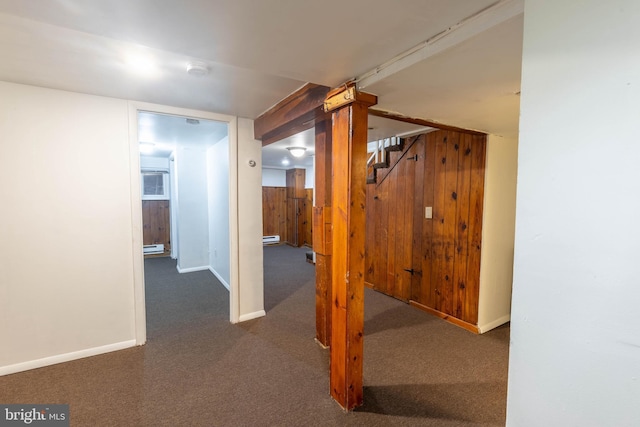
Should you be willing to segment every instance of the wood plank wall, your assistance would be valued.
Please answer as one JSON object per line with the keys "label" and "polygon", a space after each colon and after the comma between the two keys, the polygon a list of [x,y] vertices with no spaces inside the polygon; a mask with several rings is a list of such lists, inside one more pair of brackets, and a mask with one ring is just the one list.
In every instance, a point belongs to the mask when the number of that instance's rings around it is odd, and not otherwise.
{"label": "wood plank wall", "polygon": [[[390,169],[383,179],[367,186],[366,277],[367,284],[375,289],[445,317],[452,316],[470,325],[477,325],[484,179],[484,165],[486,137],[453,131],[436,131],[407,141],[403,151],[392,155]],[[432,207],[432,219],[425,218],[425,207]]]}
{"label": "wood plank wall", "polygon": [[171,249],[170,240],[170,205],[168,200],[142,200],[143,231],[143,245],[164,244],[165,254],[170,254]]}
{"label": "wood plank wall", "polygon": [[285,238],[286,222],[286,187],[263,187],[262,193],[263,207],[263,236],[279,235],[283,242]]}
{"label": "wood plank wall", "polygon": [[303,246],[304,232],[304,200],[306,196],[305,191],[305,169],[295,168],[286,170],[286,200],[287,208],[285,242],[293,246],[298,247]]}
{"label": "wood plank wall", "polygon": [[304,214],[303,210],[304,208],[304,198],[286,198],[286,228],[284,241],[288,244],[297,247],[302,247],[304,235],[303,222]]}
{"label": "wood plank wall", "polygon": [[312,229],[313,217],[313,189],[305,189],[305,196],[303,208],[303,244],[312,248],[313,244],[313,233]]}
{"label": "wood plank wall", "polygon": [[[288,240],[287,229],[287,202],[286,193],[287,189],[284,187],[263,187],[262,204],[263,202],[263,236],[279,235],[282,243]],[[300,200],[301,211],[302,227],[299,231],[302,238],[301,244],[312,246],[312,231],[313,189],[305,189],[305,198]]]}

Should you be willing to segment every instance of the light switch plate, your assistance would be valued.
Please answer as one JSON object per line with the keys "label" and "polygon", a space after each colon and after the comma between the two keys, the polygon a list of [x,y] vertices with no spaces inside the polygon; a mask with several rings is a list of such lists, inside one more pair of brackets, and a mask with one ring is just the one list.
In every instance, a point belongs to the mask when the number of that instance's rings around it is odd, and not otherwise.
{"label": "light switch plate", "polygon": [[428,219],[432,219],[432,207],[425,207],[425,218]]}

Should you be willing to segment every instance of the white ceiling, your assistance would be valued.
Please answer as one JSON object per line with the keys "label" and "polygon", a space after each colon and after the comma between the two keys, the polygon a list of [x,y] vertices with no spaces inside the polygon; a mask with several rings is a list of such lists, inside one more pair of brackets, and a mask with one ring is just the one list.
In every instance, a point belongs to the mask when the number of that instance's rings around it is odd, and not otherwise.
{"label": "white ceiling", "polygon": [[138,117],[138,139],[141,144],[151,144],[153,151],[145,154],[157,157],[169,157],[171,153],[175,151],[178,145],[187,146],[199,145],[205,147],[210,147],[228,135],[228,126],[226,122],[200,119],[195,120],[191,118],[147,112],[139,112]]}
{"label": "white ceiling", "polygon": [[[382,94],[378,107],[457,126],[498,135],[517,137],[519,114],[520,73],[521,69],[523,15],[521,14],[482,33],[471,40],[467,40],[452,48],[444,54],[438,55],[409,67],[367,87],[367,91]],[[480,45],[488,48],[479,49]]]}
{"label": "white ceiling", "polygon": [[[254,118],[308,81],[334,87],[347,80],[374,73],[392,58],[424,42],[445,38],[447,47],[373,81],[364,89],[379,96],[378,107],[412,116],[504,135],[517,135],[519,100],[514,93],[519,91],[522,33],[522,14],[508,20],[491,18],[500,15],[492,11],[510,3],[521,9],[523,0],[407,0],[382,1],[362,0],[326,0],[319,2],[292,0],[184,0],[179,2],[166,0],[64,0],[30,1],[0,0],[0,80]],[[134,73],[126,60],[132,54],[144,55],[156,67],[144,74]],[[187,62],[201,61],[211,70],[207,76],[195,77],[186,73]],[[480,11],[482,19],[473,19]]]}
{"label": "white ceiling", "polygon": [[[305,168],[312,166],[315,153],[315,146],[314,148],[315,136],[314,129],[310,129],[305,131],[264,147],[263,148],[262,158],[263,166],[282,169],[288,169],[296,167]],[[420,132],[426,132],[434,129],[411,124],[370,115],[369,122],[368,141],[375,141],[394,136],[406,136]],[[306,147],[305,157],[295,158],[288,152],[287,147]],[[283,163],[284,160],[289,163]]]}

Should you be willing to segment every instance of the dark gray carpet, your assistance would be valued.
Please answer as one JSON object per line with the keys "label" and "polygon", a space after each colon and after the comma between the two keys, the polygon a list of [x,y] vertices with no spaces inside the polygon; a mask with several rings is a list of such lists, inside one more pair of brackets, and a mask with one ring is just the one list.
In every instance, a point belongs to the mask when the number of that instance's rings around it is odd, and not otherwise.
{"label": "dark gray carpet", "polygon": [[72,426],[317,426],[340,425],[367,426],[404,425],[455,426],[504,425],[505,417],[509,329],[506,325],[482,336],[477,336],[393,299],[369,290],[365,294],[365,405],[354,412],[345,414],[329,396],[328,373],[328,352],[315,343],[314,266],[304,261],[306,249],[277,246],[265,248],[265,295],[266,317],[237,325],[228,323],[228,292],[209,272],[177,274],[174,262],[167,258],[146,259],[148,343],[144,346],[7,376],[0,378],[0,403],[70,403]]}

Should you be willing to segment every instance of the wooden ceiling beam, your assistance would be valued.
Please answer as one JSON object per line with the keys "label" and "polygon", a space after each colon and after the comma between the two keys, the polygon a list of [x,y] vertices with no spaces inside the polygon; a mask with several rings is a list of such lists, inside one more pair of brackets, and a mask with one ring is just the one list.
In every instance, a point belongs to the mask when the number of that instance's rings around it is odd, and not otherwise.
{"label": "wooden ceiling beam", "polygon": [[254,120],[254,138],[262,141],[262,145],[265,146],[295,134],[314,127],[316,119],[325,116],[322,106],[331,88],[311,83],[307,84],[284,99]]}

